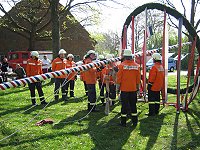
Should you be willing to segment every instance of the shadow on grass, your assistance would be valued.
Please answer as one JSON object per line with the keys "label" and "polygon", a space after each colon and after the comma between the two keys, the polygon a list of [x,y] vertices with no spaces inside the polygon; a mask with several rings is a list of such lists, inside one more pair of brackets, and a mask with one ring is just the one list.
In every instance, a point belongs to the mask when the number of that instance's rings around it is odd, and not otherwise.
{"label": "shadow on grass", "polygon": [[162,126],[165,115],[166,114],[161,114],[157,116],[153,116],[145,118],[140,120],[140,133],[142,136],[146,136],[150,138],[149,139],[146,146],[146,150],[149,150],[153,148],[154,144],[155,144]]}
{"label": "shadow on grass", "polygon": [[[100,107],[101,111],[102,112],[92,112],[88,117],[83,120],[85,121],[89,121],[88,125],[87,123],[87,128],[80,131],[76,131],[58,132],[57,134],[53,133],[44,135],[42,135],[39,137],[33,139],[29,139],[17,140],[16,142],[16,139],[20,139],[19,135],[13,139],[10,139],[9,142],[3,143],[0,144],[2,148],[7,146],[18,145],[26,143],[30,143],[39,141],[45,139],[52,139],[56,138],[60,136],[66,135],[79,136],[83,134],[89,134],[95,146],[93,149],[122,149],[123,145],[125,145],[130,136],[131,133],[134,129],[134,127],[126,127],[126,128],[119,126],[118,125],[120,115],[115,113],[111,115],[114,117],[104,115],[104,111],[104,107]],[[71,124],[62,123],[62,122],[73,121],[79,119],[87,114],[87,110],[83,110],[78,112],[73,116],[68,118],[67,118],[59,122],[58,124],[54,125],[53,129],[58,130],[63,128],[66,126],[70,126]],[[76,122],[76,124],[78,123],[79,126],[84,126],[83,122]],[[107,123],[106,119],[107,117],[111,118]]]}
{"label": "shadow on grass", "polygon": [[188,115],[191,115],[196,122],[196,123],[198,126],[199,129],[199,120],[197,119],[196,118],[192,113],[193,111],[190,110],[187,115],[187,113],[185,113],[185,114],[187,126],[187,130],[190,132],[191,140],[189,141],[188,142],[186,141],[188,140],[184,141],[188,143],[183,144],[185,145],[177,148],[182,150],[189,149],[198,149],[200,146],[200,140],[199,142],[200,137],[200,133],[196,133],[194,130],[194,125],[192,128],[192,125],[188,117]]}
{"label": "shadow on grass", "polygon": [[[79,131],[74,131],[67,134],[69,134],[75,136],[79,136],[83,134],[89,134],[95,146],[93,149],[122,149],[122,148],[126,143],[130,136],[130,134],[134,129],[134,127],[122,127],[118,125],[119,121],[120,114],[118,113],[112,113],[112,115],[115,114],[114,117],[107,122],[106,118],[110,116],[105,116],[104,111],[105,107],[101,106],[97,107],[100,108],[100,112],[92,112],[88,117],[83,120],[85,121],[89,121],[87,129],[86,129]],[[87,114],[87,110],[82,110],[77,113],[73,116],[69,118],[67,118],[59,122],[58,124],[54,125],[53,129],[62,129],[68,124],[65,122],[69,122],[71,121],[80,119],[82,117]],[[117,103],[116,105],[111,107],[110,110],[115,109],[113,108],[117,106]],[[79,122],[79,125],[83,125],[82,122]]]}
{"label": "shadow on grass", "polygon": [[178,134],[178,125],[179,115],[180,114],[176,113],[174,124],[173,131],[173,137],[171,143],[171,148],[172,150],[176,150],[177,148]]}

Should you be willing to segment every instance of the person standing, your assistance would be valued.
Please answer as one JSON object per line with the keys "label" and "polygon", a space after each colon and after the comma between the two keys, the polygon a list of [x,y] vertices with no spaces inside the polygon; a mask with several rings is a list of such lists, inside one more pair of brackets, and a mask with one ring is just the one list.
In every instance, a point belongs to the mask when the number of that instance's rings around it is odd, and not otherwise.
{"label": "person standing", "polygon": [[[27,77],[38,75],[42,74],[43,73],[42,70],[42,63],[40,59],[39,61],[39,53],[36,51],[32,51],[31,54],[31,58],[27,60],[27,64],[26,69]],[[29,84],[29,88],[31,95],[31,97],[32,105],[36,105],[35,88],[37,89],[41,103],[42,104],[48,104],[45,102],[44,95],[42,88],[42,85],[40,81],[39,82],[29,83],[28,86]]]}
{"label": "person standing", "polygon": [[[102,67],[97,68],[97,77],[100,93],[100,98],[103,106],[105,106],[105,94],[104,96],[105,85],[103,83],[103,77],[102,70],[103,70],[105,66],[100,66]],[[101,61],[105,60],[105,59],[104,55],[99,55],[99,60]]]}
{"label": "person standing", "polygon": [[116,88],[118,94],[120,89],[121,93],[121,101],[122,105],[121,110],[121,120],[120,125],[125,127],[126,125],[127,115],[129,109],[131,112],[131,117],[132,123],[135,127],[137,124],[138,120],[136,103],[137,101],[137,91],[139,90],[140,78],[140,72],[139,65],[136,63],[135,63],[133,59],[131,50],[127,49],[125,49],[123,54],[124,60],[118,67],[117,77],[116,86]]}
{"label": "person standing", "polygon": [[47,57],[47,55],[44,55],[42,61],[42,67],[43,73],[47,73],[50,67],[51,63],[51,62]]}
{"label": "person standing", "polygon": [[[88,96],[88,91],[87,86],[85,80],[85,71],[81,71],[83,72],[80,72],[80,80],[83,81],[85,91],[85,95]],[[85,63],[86,57],[85,59],[86,56],[86,54],[83,58],[83,65],[87,64]]]}
{"label": "person standing", "polygon": [[[59,98],[59,89],[61,86],[62,96],[62,100],[67,101],[66,94],[66,83],[63,82],[67,82],[66,79],[67,75],[62,75],[55,78],[55,80],[54,96],[54,97],[57,102]],[[59,50],[58,57],[53,60],[52,65],[52,70],[53,72],[61,70],[66,68],[66,58],[65,60],[66,51],[64,49],[60,49],[62,50]]]}
{"label": "person standing", "polygon": [[[95,86],[97,78],[96,75],[96,68],[92,68],[90,69],[85,72],[84,73],[85,81],[87,86],[88,92],[88,111],[93,111],[93,112],[97,111],[96,106],[96,90]],[[92,61],[96,59],[96,55],[94,50],[89,50],[86,55],[85,59],[85,63],[87,64],[92,63]]]}
{"label": "person standing", "polygon": [[154,53],[152,56],[154,62],[154,66],[150,69],[148,83],[148,95],[149,111],[148,116],[153,116],[159,114],[160,102],[160,91],[162,90],[164,83],[163,85],[164,73],[164,69],[161,63],[162,58],[160,54],[158,53]]}
{"label": "person standing", "polygon": [[[115,87],[116,81],[116,73],[114,69],[114,67],[116,67],[114,62],[110,62],[110,63],[106,65],[104,69],[102,70],[103,78],[104,78],[103,81],[104,81],[103,83],[106,88],[106,98],[109,98],[111,102],[112,105],[114,105],[116,98],[116,85]],[[106,57],[106,59],[110,59],[113,58],[112,54],[107,54]]]}
{"label": "person standing", "polygon": [[[70,73],[67,79],[68,81],[66,85],[66,94],[68,94],[68,89],[70,86],[70,97],[74,97],[74,91],[75,81],[77,78],[77,73],[75,72],[71,72],[73,73]],[[75,63],[74,60],[73,62],[74,58],[73,54],[68,54],[67,57],[66,68],[67,68],[75,67]]]}
{"label": "person standing", "polygon": [[4,57],[2,62],[1,67],[2,74],[3,82],[7,82],[7,80],[6,71],[7,73],[9,68],[8,59],[5,57]]}

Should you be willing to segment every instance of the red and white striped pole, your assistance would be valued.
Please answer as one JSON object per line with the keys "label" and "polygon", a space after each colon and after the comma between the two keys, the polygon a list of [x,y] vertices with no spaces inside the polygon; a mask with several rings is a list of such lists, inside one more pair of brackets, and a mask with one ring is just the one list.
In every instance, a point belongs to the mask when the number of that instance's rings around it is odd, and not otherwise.
{"label": "red and white striped pole", "polygon": [[162,97],[163,105],[166,101],[167,103],[168,98],[167,94],[168,80],[168,42],[169,44],[168,39],[168,33],[167,22],[167,18],[166,11],[164,11],[164,25],[163,34],[162,49],[162,66],[163,64],[164,72],[165,76],[163,80],[164,80],[163,83],[164,83],[162,91]]}
{"label": "red and white striped pole", "polygon": [[179,18],[179,22],[178,35],[178,46],[179,44],[178,49],[178,53],[177,68],[177,97],[176,108],[178,114],[180,111],[180,79],[181,63],[181,57],[182,41],[182,32],[183,18]]}

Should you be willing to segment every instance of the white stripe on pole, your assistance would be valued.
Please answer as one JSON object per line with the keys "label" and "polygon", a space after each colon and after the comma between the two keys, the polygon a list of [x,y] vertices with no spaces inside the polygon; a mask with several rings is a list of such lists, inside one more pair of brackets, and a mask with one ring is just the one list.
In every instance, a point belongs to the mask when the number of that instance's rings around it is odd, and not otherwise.
{"label": "white stripe on pole", "polygon": [[176,110],[177,108],[177,113],[179,113],[180,109],[180,79],[181,63],[181,57],[182,41],[182,32],[183,18],[179,18],[179,22],[178,35],[178,45],[179,45],[178,49],[178,53],[177,68],[177,103]]}

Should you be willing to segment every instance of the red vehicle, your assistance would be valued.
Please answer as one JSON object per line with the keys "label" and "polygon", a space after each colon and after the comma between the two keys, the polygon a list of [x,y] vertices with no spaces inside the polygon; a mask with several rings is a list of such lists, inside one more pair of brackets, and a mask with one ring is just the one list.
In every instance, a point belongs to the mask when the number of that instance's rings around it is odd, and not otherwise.
{"label": "red vehicle", "polygon": [[[26,68],[27,61],[30,57],[30,53],[32,52],[28,51],[16,51],[14,52],[8,52],[8,61],[10,68],[11,66],[13,70],[14,68],[15,70],[16,64],[20,64],[23,68]],[[38,51],[39,53],[39,59],[41,59],[42,60],[44,55],[47,55],[47,58],[51,60],[53,59],[53,52],[51,51]]]}

